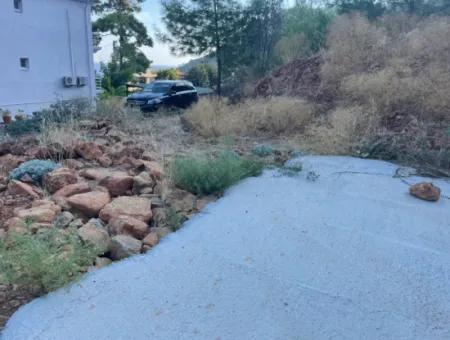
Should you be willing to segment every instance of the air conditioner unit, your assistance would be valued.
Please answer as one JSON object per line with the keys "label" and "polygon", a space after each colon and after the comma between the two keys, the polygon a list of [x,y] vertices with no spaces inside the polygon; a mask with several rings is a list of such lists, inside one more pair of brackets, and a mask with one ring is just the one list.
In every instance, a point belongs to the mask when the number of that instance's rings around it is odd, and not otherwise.
{"label": "air conditioner unit", "polygon": [[63,82],[65,87],[71,87],[76,86],[76,78],[70,76],[67,76],[63,77]]}
{"label": "air conditioner unit", "polygon": [[77,86],[80,87],[85,86],[87,85],[87,81],[88,81],[87,77],[82,76],[78,76],[80,77],[77,77]]}

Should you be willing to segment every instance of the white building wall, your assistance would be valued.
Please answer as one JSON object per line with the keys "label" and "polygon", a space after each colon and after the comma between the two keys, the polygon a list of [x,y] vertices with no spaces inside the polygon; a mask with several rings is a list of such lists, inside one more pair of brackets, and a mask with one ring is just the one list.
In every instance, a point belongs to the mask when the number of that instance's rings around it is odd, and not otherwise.
{"label": "white building wall", "polygon": [[[93,62],[92,37],[90,15],[90,6],[88,0],[22,0],[23,4],[22,12],[15,12],[13,0],[0,0],[0,109],[8,109],[14,114],[19,109],[23,109],[27,114],[39,110],[58,100],[65,100],[83,97],[95,98],[95,83]],[[87,86],[64,88],[63,76],[84,76],[88,78]],[[22,70],[19,63],[22,57],[29,58],[29,70]]]}

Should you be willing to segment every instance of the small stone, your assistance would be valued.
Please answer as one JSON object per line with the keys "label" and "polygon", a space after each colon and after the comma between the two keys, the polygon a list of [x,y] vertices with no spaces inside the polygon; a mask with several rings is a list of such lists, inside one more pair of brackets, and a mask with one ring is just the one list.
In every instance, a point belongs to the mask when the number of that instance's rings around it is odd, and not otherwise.
{"label": "small stone", "polygon": [[71,169],[78,170],[83,168],[84,164],[81,162],[77,160],[73,159],[68,159],[64,161],[65,165],[65,166]]}
{"label": "small stone", "polygon": [[154,180],[152,178],[148,172],[141,172],[141,173],[133,178],[133,186],[132,190],[134,194],[149,194],[153,192],[153,188],[155,184]]}
{"label": "small stone", "polygon": [[101,157],[103,153],[99,145],[94,142],[81,142],[76,145],[74,149],[77,154],[81,157],[87,160],[96,160]]}
{"label": "small stone", "polygon": [[172,232],[172,230],[168,227],[155,227],[151,229],[151,232],[155,232],[158,236],[159,239],[161,239],[163,238]]}
{"label": "small stone", "polygon": [[102,208],[110,202],[110,196],[107,192],[97,191],[93,191],[91,192],[74,195],[68,198],[67,201],[71,207],[76,209],[88,217],[97,217]]}
{"label": "small stone", "polygon": [[79,218],[74,220],[69,224],[69,226],[67,227],[72,228],[77,228],[77,229],[82,227],[84,224],[82,220],[82,219]]}
{"label": "small stone", "polygon": [[152,210],[153,214],[153,221],[154,221],[156,226],[158,226],[164,223],[167,219],[167,213],[166,209],[162,208],[155,208]]}
{"label": "small stone", "polygon": [[48,192],[52,194],[56,192],[62,188],[68,185],[76,183],[78,179],[76,174],[74,170],[67,168],[58,168],[46,174],[43,178],[43,183]]}
{"label": "small stone", "polygon": [[78,194],[85,193],[91,191],[91,189],[87,183],[85,182],[78,182],[80,183],[71,184],[64,187],[60,189],[56,192],[55,191],[54,196],[63,197],[69,197]]}
{"label": "small stone", "polygon": [[110,203],[105,206],[100,212],[100,217],[103,221],[108,222],[113,218],[116,218],[122,215],[129,216],[147,223],[149,222],[152,216],[151,205],[151,201],[145,198],[132,196],[131,197],[125,196],[120,197],[116,198]]}
{"label": "small stone", "polygon": [[74,215],[71,213],[67,211],[64,211],[57,215],[57,216],[54,223],[55,227],[63,229],[63,228],[67,228],[69,225],[74,219]]}
{"label": "small stone", "polygon": [[150,232],[143,240],[143,244],[148,246],[153,247],[157,245],[159,241],[159,238],[157,232],[153,231],[154,232]]}
{"label": "small stone", "polygon": [[97,257],[95,260],[95,265],[96,269],[104,268],[105,267],[111,264],[112,262],[109,258],[103,257]]}
{"label": "small stone", "polygon": [[11,195],[26,196],[36,199],[40,196],[36,193],[31,185],[15,180],[11,180],[8,185],[8,191]]}
{"label": "small stone", "polygon": [[50,201],[34,201],[32,208],[26,209],[20,209],[15,211],[15,215],[23,220],[28,220],[37,223],[53,223],[56,216],[61,210],[59,206]]}
{"label": "small stone", "polygon": [[431,183],[421,182],[410,187],[410,194],[414,196],[423,200],[430,201],[438,201],[440,197],[441,191],[439,187],[435,186]]}
{"label": "small stone", "polygon": [[108,227],[109,232],[113,235],[122,234],[128,234],[138,239],[143,239],[148,231],[148,227],[147,223],[137,219],[127,216],[120,216],[116,218],[112,218],[109,222]]}
{"label": "small stone", "polygon": [[120,260],[128,257],[133,255],[140,254],[142,246],[142,242],[128,235],[117,235],[112,238],[111,248],[110,255],[113,260]]}
{"label": "small stone", "polygon": [[111,243],[111,239],[108,233],[105,228],[100,227],[93,223],[88,223],[81,227],[78,231],[79,236],[84,242],[92,244],[95,248],[96,253],[99,255],[106,253],[110,249]]}
{"label": "small stone", "polygon": [[164,171],[162,166],[158,163],[154,161],[149,161],[141,160],[146,170],[153,178],[158,179],[162,179],[162,178],[164,175]]}
{"label": "small stone", "polygon": [[101,166],[105,167],[108,167],[112,165],[112,160],[108,157],[105,155],[103,155],[98,158],[97,157],[97,161]]}
{"label": "small stone", "polygon": [[111,195],[112,197],[120,196],[124,194],[128,191],[132,189],[133,185],[133,177],[121,172],[113,172],[108,176],[102,179],[99,183],[99,185],[106,187]]}
{"label": "small stone", "polygon": [[17,217],[13,217],[9,219],[4,223],[4,228],[5,228],[7,232],[11,232],[21,234],[25,234],[28,230],[27,223],[22,219]]}

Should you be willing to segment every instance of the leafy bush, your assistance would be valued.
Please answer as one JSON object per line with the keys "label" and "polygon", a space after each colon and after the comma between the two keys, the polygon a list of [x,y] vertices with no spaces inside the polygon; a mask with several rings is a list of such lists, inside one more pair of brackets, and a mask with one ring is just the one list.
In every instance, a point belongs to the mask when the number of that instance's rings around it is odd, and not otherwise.
{"label": "leafy bush", "polygon": [[51,161],[45,160],[32,160],[21,164],[20,166],[13,170],[10,174],[10,179],[19,180],[26,174],[30,176],[33,181],[40,183],[42,179],[45,174],[54,170],[61,166],[56,163]]}
{"label": "leafy bush", "polygon": [[5,132],[12,137],[18,137],[29,134],[34,133],[39,133],[41,130],[41,120],[35,117],[19,121],[16,120],[5,126]]}
{"label": "leafy bush", "polygon": [[255,176],[261,173],[263,167],[263,163],[257,160],[240,156],[232,151],[223,151],[217,156],[210,155],[183,157],[174,158],[170,168],[172,181],[178,186],[195,194],[210,194],[221,193],[227,188],[244,178],[251,176]]}
{"label": "leafy bush", "polygon": [[59,229],[51,228],[34,235],[30,234],[12,234],[4,241],[0,242],[0,281],[4,281],[9,284],[16,284],[34,293],[40,294],[49,292],[61,287],[78,278],[95,259],[95,253],[90,246],[83,244],[76,234],[76,230],[70,230],[66,232],[60,231]]}

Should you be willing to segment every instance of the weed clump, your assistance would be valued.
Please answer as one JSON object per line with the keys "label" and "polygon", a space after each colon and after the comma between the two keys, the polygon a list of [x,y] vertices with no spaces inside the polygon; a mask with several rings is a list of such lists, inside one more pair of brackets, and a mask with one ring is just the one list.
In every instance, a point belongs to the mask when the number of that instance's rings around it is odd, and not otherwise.
{"label": "weed clump", "polygon": [[0,281],[9,284],[16,284],[37,295],[47,293],[61,287],[78,278],[95,259],[95,253],[91,247],[82,243],[78,237],[75,230],[62,231],[54,227],[35,234],[23,234],[11,233],[5,241],[0,241]]}
{"label": "weed clump", "polygon": [[170,169],[172,179],[176,186],[194,193],[202,195],[222,193],[227,188],[241,180],[247,177],[259,175],[262,171],[263,165],[261,161],[241,156],[232,151],[229,150],[220,152],[217,156],[211,155],[180,157],[173,159]]}

